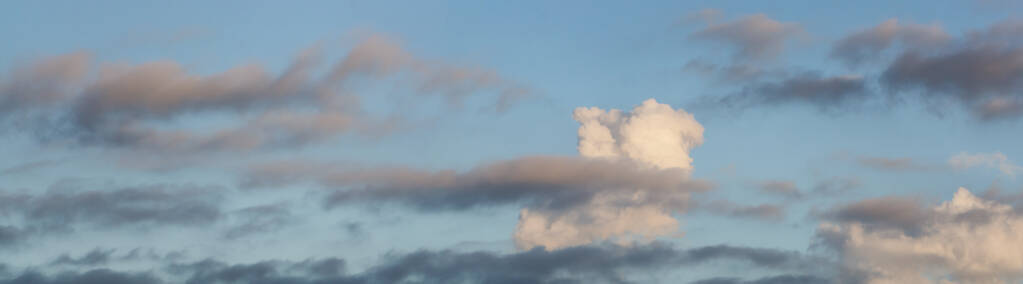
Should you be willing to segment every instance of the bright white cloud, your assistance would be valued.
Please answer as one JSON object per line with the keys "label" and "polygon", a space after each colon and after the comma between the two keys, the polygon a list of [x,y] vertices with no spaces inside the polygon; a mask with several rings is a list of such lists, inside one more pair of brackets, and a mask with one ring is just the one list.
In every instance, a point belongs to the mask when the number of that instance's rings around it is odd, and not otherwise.
{"label": "bright white cloud", "polygon": [[863,223],[855,221],[822,223],[818,231],[819,235],[827,235],[841,242],[836,245],[848,264],[854,268],[866,272],[868,276],[868,283],[937,283],[944,282],[967,283],[1017,283],[1023,279],[1023,217],[1014,213],[1012,207],[992,201],[979,199],[964,188],[959,188],[952,200],[925,210],[921,234],[912,236],[894,228],[881,229],[868,227]]}
{"label": "bright white cloud", "polygon": [[[692,170],[690,151],[703,143],[703,127],[686,111],[648,99],[628,113],[616,109],[606,110],[594,107],[580,107],[575,110],[574,117],[580,124],[578,150],[583,157],[598,159],[628,159],[656,169],[682,169],[686,175]],[[660,202],[642,197],[645,189],[633,189],[600,194],[587,204],[568,211],[549,212],[532,209],[522,209],[514,237],[517,247],[524,249],[542,245],[549,249],[609,240],[619,243],[653,240],[658,237],[678,234],[679,222],[670,214],[683,208],[678,208],[677,202]],[[687,192],[678,192],[679,199],[688,199]],[[647,200],[640,204],[636,200]]]}
{"label": "bright white cloud", "polygon": [[703,128],[692,115],[681,109],[677,110],[666,104],[662,104],[653,99],[648,99],[628,113],[615,109],[606,111],[595,107],[579,107],[574,112],[574,117],[581,125],[578,132],[579,138],[578,150],[583,157],[599,158],[604,157],[622,157],[645,163],[661,169],[676,168],[691,170],[692,159],[688,154],[693,148],[703,143]]}

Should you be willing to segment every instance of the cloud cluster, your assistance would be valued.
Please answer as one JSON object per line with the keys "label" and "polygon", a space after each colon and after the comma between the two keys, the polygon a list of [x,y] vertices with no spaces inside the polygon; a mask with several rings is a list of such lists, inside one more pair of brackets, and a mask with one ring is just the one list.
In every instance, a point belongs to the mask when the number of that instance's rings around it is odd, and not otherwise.
{"label": "cloud cluster", "polygon": [[[719,96],[703,97],[699,103],[711,106],[724,106],[741,109],[786,104],[805,104],[824,110],[855,108],[867,105],[882,105],[900,102],[910,102],[941,112],[947,104],[962,109],[981,121],[1015,118],[1023,114],[1023,66],[1023,33],[1019,32],[1023,26],[1020,21],[1008,20],[995,23],[988,27],[966,32],[960,35],[951,35],[938,25],[926,25],[902,22],[897,19],[889,19],[874,27],[853,32],[834,42],[829,56],[851,67],[878,67],[873,62],[880,62],[879,76],[866,77],[858,74],[835,75],[823,75],[818,71],[786,72],[772,71],[770,67],[748,68],[742,64],[720,67],[716,64],[697,60],[689,63],[685,68],[703,73],[717,73],[720,78],[729,78],[740,86],[739,91],[731,91]],[[739,47],[745,57],[777,53],[791,35],[791,28],[762,16],[752,16],[746,20],[714,26],[697,34],[729,43]],[[764,79],[764,74],[779,74],[774,78]]]}
{"label": "cloud cluster", "polygon": [[886,198],[866,200],[835,209],[828,213],[828,221],[821,224],[817,232],[819,244],[837,251],[849,267],[859,271],[867,277],[869,283],[932,283],[943,282],[1004,283],[1017,282],[1023,279],[1023,250],[1020,232],[1023,228],[1023,217],[1014,212],[1011,206],[978,198],[964,188],[959,188],[952,200],[933,207],[926,206],[918,201],[904,198]]}
{"label": "cloud cluster", "polygon": [[240,184],[247,188],[269,187],[311,180],[331,190],[325,199],[325,207],[331,208],[346,204],[386,203],[403,205],[422,211],[462,210],[512,204],[526,206],[520,213],[520,220],[514,235],[517,246],[523,249],[541,246],[551,249],[610,240],[626,243],[636,240],[651,240],[676,233],[680,224],[671,214],[687,209],[690,193],[710,190],[710,183],[688,178],[692,168],[691,149],[702,144],[703,127],[690,114],[650,99],[628,113],[618,110],[607,111],[597,108],[578,108],[574,115],[581,125],[578,131],[580,157],[535,156],[487,163],[463,172],[449,171],[428,171],[398,167],[365,168],[305,161],[286,161],[253,166]]}
{"label": "cloud cluster", "polygon": [[[421,99],[437,96],[453,107],[461,106],[470,95],[482,93],[492,94],[491,108],[500,112],[531,93],[528,88],[503,78],[494,71],[481,68],[457,66],[413,56],[394,41],[381,36],[370,36],[352,48],[347,55],[321,72],[323,62],[322,47],[313,47],[299,54],[282,73],[274,74],[257,65],[242,65],[217,74],[203,75],[187,70],[175,61],[157,61],[138,64],[104,64],[94,68],[87,53],[75,53],[47,58],[12,70],[0,83],[0,110],[5,110],[0,120],[9,126],[25,128],[40,138],[68,140],[82,144],[125,149],[141,149],[153,152],[186,153],[196,151],[248,150],[271,147],[301,145],[326,139],[348,132],[379,134],[392,127],[392,118],[378,118],[364,110],[356,93],[367,85],[388,84],[417,95]],[[215,117],[223,115],[231,118],[226,125],[219,127],[199,127],[182,122],[192,117]]]}
{"label": "cloud cluster", "polygon": [[[620,190],[604,192],[597,195],[588,203],[570,211],[552,211],[539,208],[522,209],[515,235],[516,245],[522,248],[541,246],[552,248],[584,244],[602,240],[613,240],[623,243],[638,241],[648,241],[660,236],[669,236],[677,233],[679,224],[672,214],[685,208],[675,206],[676,200],[688,200],[688,192],[674,190],[675,198],[665,199],[652,196],[656,191],[633,187],[624,187]],[[574,113],[574,118],[580,123],[578,151],[582,157],[592,159],[623,159],[639,163],[641,167],[669,170],[683,170],[686,178],[692,169],[690,150],[703,143],[703,127],[688,113],[650,99],[628,112],[580,107]]]}

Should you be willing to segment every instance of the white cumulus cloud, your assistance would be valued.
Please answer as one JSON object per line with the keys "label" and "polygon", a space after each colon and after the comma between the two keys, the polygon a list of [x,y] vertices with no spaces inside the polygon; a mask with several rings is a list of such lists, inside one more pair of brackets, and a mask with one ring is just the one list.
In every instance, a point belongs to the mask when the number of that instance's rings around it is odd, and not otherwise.
{"label": "white cumulus cloud", "polygon": [[[703,143],[703,126],[688,112],[648,99],[628,113],[617,109],[606,110],[594,107],[579,107],[574,112],[574,118],[581,124],[578,131],[579,139],[578,151],[582,157],[597,159],[627,159],[646,167],[657,169],[681,169],[680,174],[688,175],[692,169],[691,150]],[[612,241],[625,244],[637,241],[649,241],[658,237],[678,234],[679,222],[671,213],[681,210],[676,199],[669,202],[659,202],[655,199],[643,198],[646,189],[637,188],[601,193],[586,204],[568,211],[555,211],[525,208],[520,213],[520,218],[514,237],[517,247],[524,249],[541,246],[551,249],[603,241]],[[676,195],[682,199],[688,198],[688,192],[680,192]]]}
{"label": "white cumulus cloud", "polygon": [[[918,233],[911,234],[902,229],[894,227],[871,227],[863,220],[847,220],[822,223],[818,230],[818,236],[825,236],[831,245],[839,251],[851,268],[864,272],[868,283],[1017,283],[1023,279],[1023,216],[1016,214],[1011,206],[978,198],[965,188],[959,188],[953,199],[937,206],[926,208],[920,208],[914,225],[919,227]],[[870,216],[873,221],[884,216]]]}

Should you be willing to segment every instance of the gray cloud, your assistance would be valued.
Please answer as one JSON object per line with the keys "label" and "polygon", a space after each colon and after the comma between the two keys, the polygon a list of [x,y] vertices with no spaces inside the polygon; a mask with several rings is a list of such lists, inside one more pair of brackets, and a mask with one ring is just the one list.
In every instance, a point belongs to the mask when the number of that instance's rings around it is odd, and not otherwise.
{"label": "gray cloud", "polygon": [[[946,104],[961,107],[982,121],[990,121],[1016,118],[1023,114],[1023,70],[1023,22],[1010,20],[996,23],[986,28],[967,32],[959,36],[948,35],[939,26],[900,23],[894,18],[871,28],[855,32],[837,41],[830,56],[852,66],[887,57],[882,55],[890,49],[895,58],[883,68],[876,80],[879,90],[887,91],[889,96],[883,96],[884,92],[872,90],[874,78],[867,79],[859,75],[824,76],[817,72],[795,73],[791,72],[771,73],[766,68],[750,68],[743,64],[721,66],[697,60],[690,62],[684,69],[740,83],[743,88],[720,96],[704,97],[697,101],[698,105],[739,109],[786,104],[806,104],[824,110],[845,110],[868,106],[880,108],[912,98],[930,110],[942,113]],[[785,37],[778,37],[771,46],[780,46]]]}
{"label": "gray cloud", "polygon": [[[678,250],[661,243],[654,243],[650,245],[634,247],[594,246],[572,247],[554,251],[538,249],[502,256],[486,253],[420,252],[407,255],[379,268],[371,270],[376,277],[369,277],[384,283],[392,283],[415,277],[435,280],[429,282],[449,283],[467,280],[471,282],[492,283],[631,283],[623,273],[624,269],[636,269],[647,271],[705,263],[714,260],[728,260],[773,269],[806,269],[813,265],[811,259],[794,252],[754,248],[723,246],[714,246],[685,250]],[[570,278],[566,275],[576,275]]]}
{"label": "gray cloud", "polygon": [[859,165],[869,168],[882,171],[918,171],[929,170],[937,168],[936,166],[925,164],[908,157],[889,158],[883,157],[861,157],[856,160]]}
{"label": "gray cloud", "polygon": [[6,76],[0,78],[0,120],[9,115],[17,113],[21,110],[52,105],[67,99],[84,79],[88,72],[89,61],[91,56],[83,52],[76,52],[63,55],[44,58],[30,64],[22,64],[11,69]]}
{"label": "gray cloud", "polygon": [[1023,23],[1012,21],[1003,21],[985,29],[970,32],[959,39],[959,43],[947,48],[936,48],[928,50],[908,50],[900,54],[886,69],[881,77],[881,84],[894,92],[919,90],[924,99],[940,102],[949,102],[963,105],[977,117],[983,120],[1017,117],[1021,112],[1020,102],[1023,98],[1023,49],[1023,33],[1018,29]]}
{"label": "gray cloud", "polygon": [[763,192],[791,199],[798,199],[803,197],[803,193],[799,189],[794,182],[790,181],[776,180],[769,180],[758,183],[758,188]]}
{"label": "gray cloud", "polygon": [[802,104],[814,106],[822,110],[830,110],[862,103],[871,98],[870,93],[863,78],[856,76],[825,77],[810,71],[778,81],[765,82],[748,84],[741,91],[718,97],[703,97],[699,104],[708,106],[741,109],[765,105]]}
{"label": "gray cloud", "polygon": [[733,47],[736,51],[735,57],[741,59],[765,59],[774,57],[781,53],[786,43],[794,37],[803,33],[803,29],[800,25],[792,23],[783,23],[769,18],[762,14],[756,14],[733,21],[722,23],[712,23],[691,35],[691,38],[716,42]]}
{"label": "gray cloud", "polygon": [[690,283],[694,284],[801,284],[824,283],[835,283],[834,279],[830,279],[812,275],[777,275],[751,280],[744,280],[739,278],[727,277],[706,279],[693,282]]}
{"label": "gray cloud", "polygon": [[58,164],[62,161],[52,160],[38,160],[40,161],[35,161],[21,164],[6,168],[7,169],[0,170],[0,175],[11,175],[20,174],[32,171],[41,168]]}
{"label": "gray cloud", "polygon": [[[911,237],[919,237],[929,234],[928,228],[940,223],[961,223],[975,226],[987,224],[993,215],[1002,213],[989,208],[958,211],[950,214],[923,202],[918,198],[889,196],[863,200],[833,208],[819,215],[830,221],[838,223],[853,223],[860,224],[866,231],[896,231]],[[997,198],[1002,195],[996,191],[987,193],[989,197]],[[833,242],[825,240],[824,244]],[[1011,197],[1005,200],[1012,202]],[[828,239],[825,235],[823,239]]]}
{"label": "gray cloud", "polygon": [[345,261],[337,258],[327,258],[318,260],[307,260],[299,262],[275,261],[266,261],[250,264],[229,264],[210,259],[188,264],[174,264],[166,269],[171,273],[177,275],[184,275],[187,279],[182,283],[220,283],[224,284],[235,283],[368,283],[356,277],[349,277],[344,275]]}
{"label": "gray cloud", "polygon": [[23,229],[13,226],[4,225],[0,225],[0,248],[11,246],[18,244],[23,241],[27,237],[26,233]]}
{"label": "gray cloud", "polygon": [[981,197],[987,200],[992,200],[1001,203],[1011,205],[1016,213],[1023,213],[1023,189],[1013,191],[1007,190],[996,184],[985,190],[981,195]]}
{"label": "gray cloud", "polygon": [[407,205],[420,210],[461,210],[523,202],[535,208],[562,209],[583,204],[599,192],[643,193],[642,200],[633,201],[639,203],[648,202],[666,203],[678,208],[684,208],[687,193],[710,190],[710,185],[704,182],[688,179],[684,172],[678,169],[649,169],[627,161],[565,157],[538,156],[495,162],[479,166],[462,173],[451,171],[423,171],[405,168],[349,169],[327,165],[285,163],[264,165],[253,169],[242,183],[248,186],[273,185],[299,180],[316,180],[323,186],[336,189],[327,199],[327,206],[332,207],[355,201],[392,202]]}
{"label": "gray cloud", "polygon": [[711,213],[725,216],[741,218],[750,218],[776,222],[781,221],[785,218],[785,214],[784,207],[777,205],[768,204],[750,205],[742,205],[726,200],[716,200],[703,204],[698,204],[699,208]]}
{"label": "gray cloud", "polygon": [[7,227],[13,232],[21,232],[15,235],[70,231],[80,227],[101,228],[112,228],[126,226],[197,226],[211,224],[220,218],[222,213],[219,208],[219,190],[215,188],[169,185],[154,185],[150,186],[127,187],[110,190],[83,190],[75,188],[55,188],[40,194],[19,194],[0,191],[0,213],[10,216],[20,217],[26,227],[21,229]]}
{"label": "gray cloud", "polygon": [[794,181],[780,180],[768,180],[760,182],[756,185],[758,190],[765,193],[785,198],[791,201],[812,197],[816,198],[833,196],[846,193],[862,185],[859,180],[855,178],[833,177],[821,178],[815,182],[806,190],[801,190]]}
{"label": "gray cloud", "polygon": [[776,79],[788,76],[789,71],[765,68],[755,64],[743,63],[723,64],[717,64],[698,59],[694,59],[686,63],[683,67],[683,71],[691,72],[714,79],[718,83],[722,84],[745,83],[752,82],[764,79]]}
{"label": "gray cloud", "polygon": [[115,251],[114,249],[104,249],[96,248],[78,258],[74,258],[67,254],[63,254],[52,262],[51,265],[63,265],[86,266],[91,266],[104,265],[110,262]]}
{"label": "gray cloud", "polygon": [[234,217],[242,220],[237,224],[228,228],[224,235],[225,238],[234,239],[254,234],[267,233],[277,231],[283,228],[296,223],[298,220],[292,215],[288,204],[284,203],[277,203],[247,207],[231,213]]}
{"label": "gray cloud", "polygon": [[[828,220],[820,225],[817,230],[814,246],[836,252],[838,257],[844,261],[848,276],[875,282],[926,282],[930,279],[947,279],[954,282],[976,283],[983,282],[1018,282],[1023,276],[1015,259],[1019,258],[1018,249],[1018,234],[1013,233],[1023,224],[1019,215],[1008,205],[978,198],[964,188],[959,188],[953,199],[934,206],[922,202],[916,199],[901,197],[885,197],[870,199],[836,207],[824,215]],[[999,257],[1004,260],[995,262],[985,261]]]}
{"label": "gray cloud", "polygon": [[861,186],[862,184],[860,180],[854,177],[831,177],[819,181],[815,183],[810,192],[814,194],[828,196],[838,195],[847,193]]}
{"label": "gray cloud", "polygon": [[[68,139],[87,145],[97,145],[122,149],[141,149],[153,152],[186,153],[198,151],[245,150],[270,147],[298,146],[334,137],[342,133],[377,135],[391,131],[401,114],[396,112],[387,117],[376,117],[363,110],[358,97],[352,94],[364,87],[386,83],[409,91],[417,97],[437,97],[457,108],[471,95],[484,94],[491,98],[490,112],[500,112],[533,93],[530,89],[485,68],[459,66],[414,57],[395,42],[380,36],[370,36],[322,74],[315,72],[323,62],[320,48],[314,47],[298,55],[284,72],[274,75],[257,65],[238,66],[218,74],[200,75],[192,73],[174,61],[160,61],[131,65],[107,65],[92,72],[85,55],[73,54],[47,59],[14,71],[7,83],[0,84],[0,107],[12,110],[4,113],[37,114],[31,121],[13,123],[45,140]],[[234,122],[218,129],[202,130],[174,123],[187,115],[227,114]],[[93,72],[94,80],[77,83]]]}
{"label": "gray cloud", "polygon": [[984,102],[979,105],[974,107],[972,111],[979,118],[986,121],[995,120],[1018,117],[1023,115],[1023,98],[1011,98],[999,97]]}
{"label": "gray cloud", "polygon": [[66,271],[50,276],[45,275],[37,271],[27,271],[11,279],[4,280],[0,280],[0,284],[149,284],[166,283],[150,273],[130,273],[114,271],[109,269],[96,269],[83,272]]}
{"label": "gray cloud", "polygon": [[889,48],[895,44],[899,44],[906,48],[929,48],[939,46],[951,40],[951,36],[945,33],[939,26],[901,23],[896,19],[890,19],[874,27],[853,33],[837,41],[832,48],[830,56],[841,61],[850,66],[854,66],[880,58],[883,51]]}
{"label": "gray cloud", "polygon": [[908,235],[919,235],[923,233],[923,229],[929,220],[928,208],[923,203],[915,199],[898,197],[882,197],[884,198],[869,199],[842,206],[825,213],[826,218],[840,222],[855,222],[863,224],[867,230],[898,230],[904,232]]}
{"label": "gray cloud", "polygon": [[1003,48],[985,46],[954,51],[950,53],[934,55],[928,55],[913,51],[902,54],[884,73],[882,80],[887,87],[902,88],[919,87],[929,91],[956,96],[964,101],[978,100],[991,93],[1009,93],[1021,87],[1023,83],[1019,78],[1023,72],[1023,50],[1012,48]]}
{"label": "gray cloud", "polygon": [[119,272],[102,269],[80,272],[69,271],[49,276],[30,270],[1,283],[96,283],[87,281],[109,281],[99,283],[164,283],[168,282],[203,283],[402,283],[410,281],[420,283],[633,283],[630,276],[635,272],[650,273],[713,262],[725,261],[735,264],[779,271],[787,271],[824,276],[828,275],[830,262],[793,251],[719,245],[682,250],[663,242],[635,246],[595,245],[572,247],[551,251],[540,248],[514,253],[437,251],[421,250],[405,254],[391,253],[379,263],[359,273],[347,273],[344,259],[331,258],[296,261],[271,260],[245,264],[230,264],[211,259],[196,262],[170,264],[164,268],[165,277],[158,277],[155,273]]}
{"label": "gray cloud", "polygon": [[186,256],[186,251],[182,250],[163,253],[158,252],[154,249],[150,248],[146,249],[140,248],[135,248],[116,258],[117,260],[129,262],[145,260],[157,262],[161,263],[178,261],[182,259]]}

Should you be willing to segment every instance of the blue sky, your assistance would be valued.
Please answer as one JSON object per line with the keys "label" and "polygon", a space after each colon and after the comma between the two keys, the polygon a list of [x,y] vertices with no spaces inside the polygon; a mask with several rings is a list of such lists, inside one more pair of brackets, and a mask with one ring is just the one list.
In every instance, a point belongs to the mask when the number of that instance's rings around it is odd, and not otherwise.
{"label": "blue sky", "polygon": [[[124,283],[267,281],[279,278],[359,283],[420,282],[574,281],[697,282],[701,280],[830,283],[1020,282],[1019,267],[999,266],[977,272],[963,266],[985,258],[1013,262],[1023,251],[1012,235],[991,243],[1018,256],[999,256],[977,238],[1023,226],[1023,218],[998,206],[1019,208],[1023,157],[1023,25],[1019,21],[1023,4],[995,1],[866,1],[839,3],[816,1],[653,1],[638,3],[603,1],[520,1],[501,3],[470,1],[302,1],[297,3],[242,1],[144,3],[139,1],[38,1],[0,4],[0,116],[0,283],[21,283],[31,273],[57,284],[62,270],[78,281],[102,268]],[[435,253],[436,261],[487,256],[500,261],[531,256],[537,263],[574,249],[599,253],[678,253],[679,269],[627,263],[612,268],[614,277],[577,267],[553,266],[551,275],[455,265],[456,278],[443,278],[404,261],[418,253]],[[241,266],[270,260],[293,268],[332,258],[346,260],[341,275],[302,274],[285,269],[246,280],[214,279],[218,266],[196,268],[204,258]],[[977,259],[954,257],[905,269],[885,269],[885,258],[947,257],[940,251],[911,251],[934,243],[949,243]],[[959,201],[1002,221],[961,233],[959,212],[941,206]],[[589,121],[577,115],[579,106],[624,111],[621,119]],[[552,222],[527,241],[524,209]],[[843,245],[821,245],[833,234],[892,245],[883,248],[849,241]],[[661,182],[677,182],[670,198],[686,199],[685,206],[654,197]],[[607,130],[612,154],[585,151],[583,145],[600,139]],[[758,262],[749,252],[785,254],[784,264]],[[718,261],[691,260],[698,249],[723,250]],[[59,262],[61,254],[76,259],[91,252],[106,256],[103,261]],[[387,280],[384,268],[404,265],[411,273]],[[568,240],[556,236],[561,225],[584,233]],[[160,258],[127,258],[132,249],[148,250]],[[956,192],[961,186],[985,201],[975,204]],[[651,224],[672,219],[671,234]],[[282,84],[293,69],[302,82]],[[684,166],[664,166],[656,161],[678,159]],[[799,263],[826,263],[827,268],[809,269]],[[706,183],[710,189],[693,189],[689,182]],[[600,199],[632,204],[609,206]],[[892,233],[912,241],[890,240]]]}

